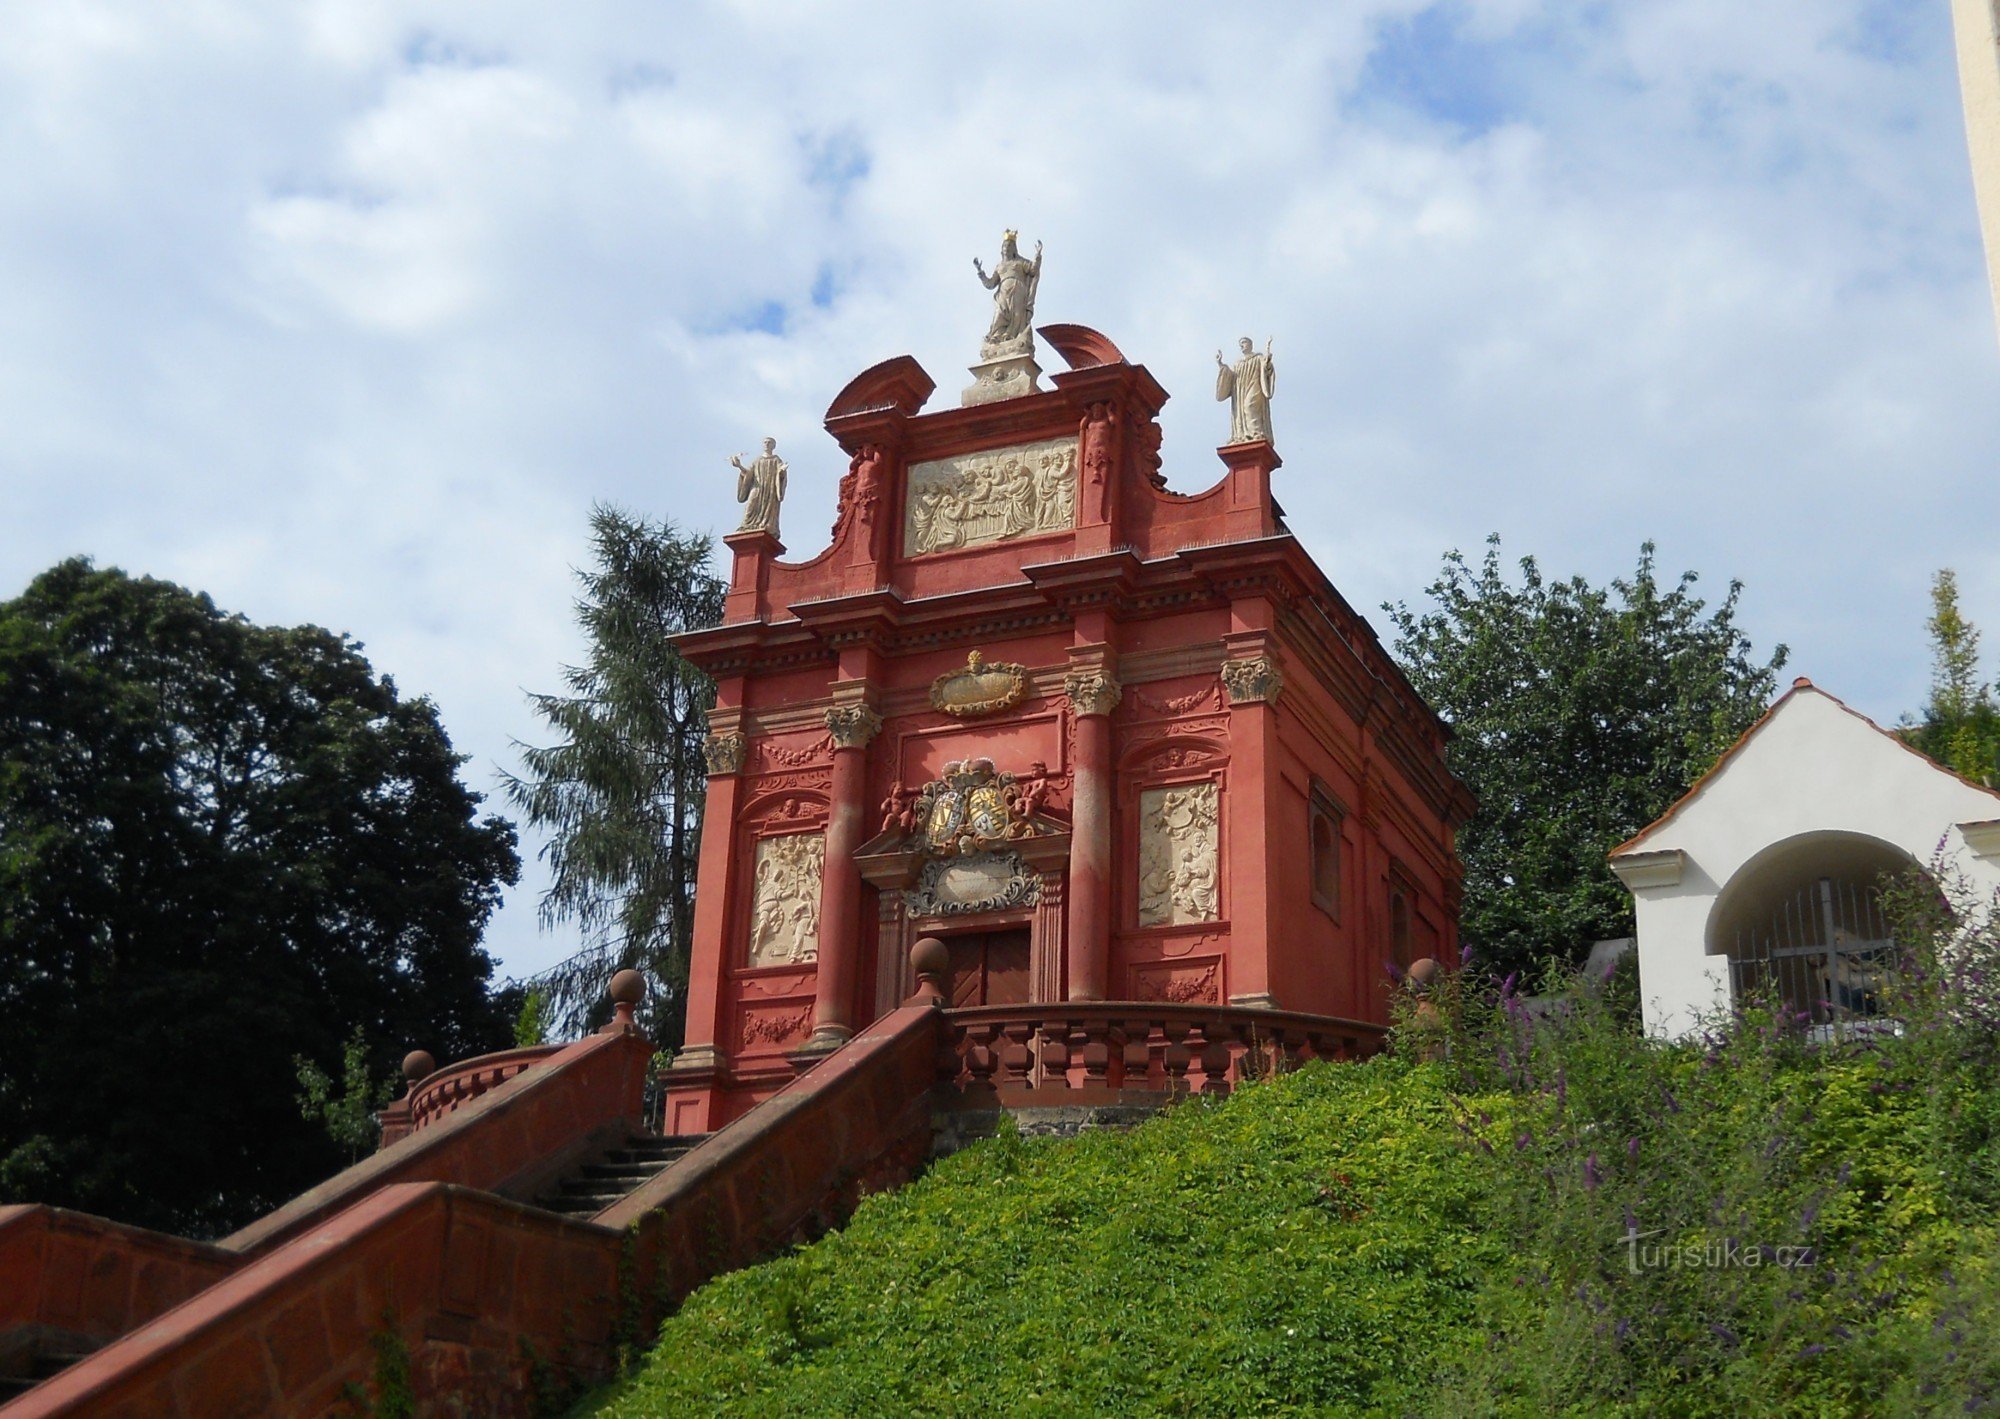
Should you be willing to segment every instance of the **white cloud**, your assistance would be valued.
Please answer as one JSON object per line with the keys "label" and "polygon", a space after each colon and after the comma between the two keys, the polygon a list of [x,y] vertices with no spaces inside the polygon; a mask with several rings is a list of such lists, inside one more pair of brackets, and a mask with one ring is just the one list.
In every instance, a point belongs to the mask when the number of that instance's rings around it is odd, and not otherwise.
{"label": "white cloud", "polygon": [[[908,350],[953,398],[985,316],[968,264],[1008,224],[1049,248],[1041,315],[1098,325],[1167,384],[1168,475],[1185,488],[1213,480],[1212,350],[1246,332],[1278,341],[1280,494],[1298,531],[1358,607],[1419,595],[1443,551],[1497,531],[1556,570],[1615,575],[1653,535],[1665,570],[1743,577],[1758,642],[1791,641],[1798,668],[1885,718],[1921,699],[1928,571],[1956,564],[1973,618],[2000,628],[1989,484],[2000,445],[2000,358],[1981,281],[1945,17],[1846,0],[1811,7],[1654,0],[1613,7],[1533,0],[1427,7],[1416,0],[1190,11],[1148,5],[664,7],[631,3],[0,4],[0,580],[11,587],[71,551],[196,584],[250,615],[351,629],[407,690],[433,694],[481,783],[535,727],[520,697],[580,653],[568,617],[588,502],[601,497],[719,530],[734,524],[725,457],[775,433],[796,471],[784,527],[794,555],[818,550],[842,461],[816,425],[829,397],[863,365]],[[511,969],[545,963],[564,945],[533,931],[533,873],[491,938]]]}

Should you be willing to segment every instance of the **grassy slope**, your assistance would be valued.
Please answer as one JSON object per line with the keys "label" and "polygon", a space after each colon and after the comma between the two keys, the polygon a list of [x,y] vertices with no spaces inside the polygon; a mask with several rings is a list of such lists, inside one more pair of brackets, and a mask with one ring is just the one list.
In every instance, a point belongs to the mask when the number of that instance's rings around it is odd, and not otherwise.
{"label": "grassy slope", "polygon": [[[1211,1106],[1193,1102],[1138,1130],[1055,1143],[1002,1138],[946,1159],[910,1188],[868,1201],[842,1234],[707,1286],[670,1319],[636,1373],[584,1407],[591,1416],[1158,1414],[1871,1414],[2000,1412],[2000,1287],[1992,1261],[2000,1182],[2000,1035],[1918,1031],[1874,1048],[1835,1056],[1799,1049],[1786,1032],[1749,1027],[1724,1042],[1654,1049],[1588,1002],[1565,1027],[1536,1027],[1504,1008],[1467,1007],[1449,1066],[1386,1058],[1361,1066],[1313,1066]],[[1812,1267],[1632,1269],[1617,1239],[1629,1224],[1682,1244],[1813,1245]]]}

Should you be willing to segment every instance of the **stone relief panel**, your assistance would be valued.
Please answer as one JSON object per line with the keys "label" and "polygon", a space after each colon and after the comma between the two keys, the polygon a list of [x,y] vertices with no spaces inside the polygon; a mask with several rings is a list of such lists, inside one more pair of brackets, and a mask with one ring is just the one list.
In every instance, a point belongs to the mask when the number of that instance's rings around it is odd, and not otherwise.
{"label": "stone relief panel", "polygon": [[916,464],[908,472],[905,514],[905,546],[909,556],[949,550],[1072,528],[1075,524],[1077,441],[1067,438]]}
{"label": "stone relief panel", "polygon": [[1139,926],[1154,926],[1213,921],[1218,915],[1218,791],[1214,781],[1146,790],[1140,794],[1139,849]]}
{"label": "stone relief panel", "polygon": [[760,838],[755,852],[748,964],[754,968],[816,961],[822,872],[824,860],[824,834],[810,833]]}

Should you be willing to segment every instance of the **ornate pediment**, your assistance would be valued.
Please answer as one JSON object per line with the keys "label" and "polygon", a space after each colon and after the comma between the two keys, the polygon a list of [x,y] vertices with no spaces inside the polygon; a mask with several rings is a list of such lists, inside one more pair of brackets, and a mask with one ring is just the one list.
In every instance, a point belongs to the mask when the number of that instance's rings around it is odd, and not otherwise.
{"label": "ornate pediment", "polygon": [[1027,684],[1027,667],[1014,663],[986,663],[978,650],[968,653],[966,667],[938,676],[931,686],[930,701],[936,711],[959,718],[970,718],[1003,711],[1019,704],[1025,696]]}

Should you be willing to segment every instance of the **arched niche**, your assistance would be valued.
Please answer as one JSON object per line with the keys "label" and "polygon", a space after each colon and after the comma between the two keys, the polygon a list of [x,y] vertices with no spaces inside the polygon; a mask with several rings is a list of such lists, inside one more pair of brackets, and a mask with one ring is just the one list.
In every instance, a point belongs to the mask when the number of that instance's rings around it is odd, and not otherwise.
{"label": "arched niche", "polygon": [[[1706,931],[1706,951],[1712,955],[1730,955],[1784,914],[1787,908],[1825,879],[1843,892],[1874,893],[1886,876],[1917,870],[1920,866],[1907,850],[1867,834],[1829,830],[1802,834],[1769,845],[1743,864],[1724,885],[1710,911]],[[1803,944],[1825,944],[1820,923],[1800,923]]]}

